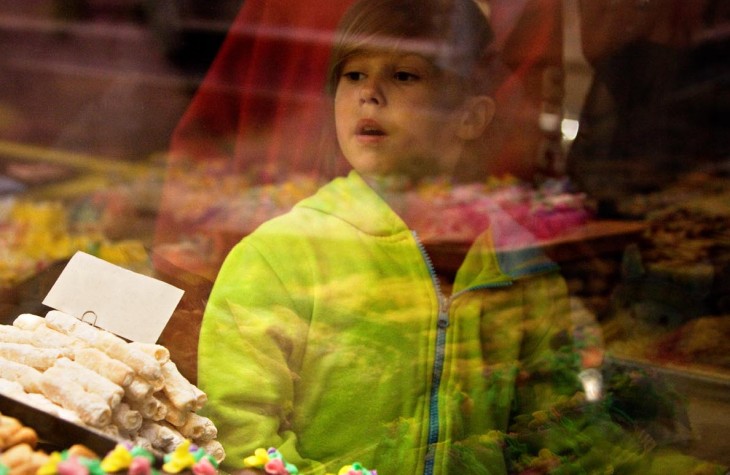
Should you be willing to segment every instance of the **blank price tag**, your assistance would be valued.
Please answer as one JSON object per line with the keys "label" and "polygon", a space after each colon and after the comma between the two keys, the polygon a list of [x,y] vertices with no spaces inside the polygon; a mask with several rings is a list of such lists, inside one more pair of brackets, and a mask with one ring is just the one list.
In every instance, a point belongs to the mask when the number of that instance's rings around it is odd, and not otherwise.
{"label": "blank price tag", "polygon": [[128,340],[149,343],[155,343],[172,315],[184,292],[180,289],[153,278],[133,272],[82,252],[77,252],[68,263],[44,300],[43,304],[109,331]]}

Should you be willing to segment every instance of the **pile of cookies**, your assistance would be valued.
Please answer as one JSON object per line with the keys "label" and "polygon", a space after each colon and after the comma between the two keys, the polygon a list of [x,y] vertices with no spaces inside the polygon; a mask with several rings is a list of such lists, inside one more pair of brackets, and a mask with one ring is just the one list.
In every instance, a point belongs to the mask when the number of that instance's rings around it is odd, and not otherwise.
{"label": "pile of cookies", "polygon": [[91,325],[65,313],[53,310],[44,317],[28,314],[19,315],[11,325],[0,325],[0,393],[64,419],[117,439],[163,453],[171,452],[184,441],[189,440],[220,462],[225,456],[222,446],[216,439],[217,430],[213,422],[197,413],[207,401],[207,396],[180,373],[165,346],[127,341],[107,331]]}

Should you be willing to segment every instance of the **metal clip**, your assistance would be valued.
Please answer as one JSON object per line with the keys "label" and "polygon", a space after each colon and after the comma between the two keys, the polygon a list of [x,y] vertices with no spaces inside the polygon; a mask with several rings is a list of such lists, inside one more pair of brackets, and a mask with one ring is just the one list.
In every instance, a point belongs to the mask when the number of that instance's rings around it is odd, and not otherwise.
{"label": "metal clip", "polygon": [[[85,311],[82,315],[80,319],[82,321],[90,324],[94,327],[96,327],[96,322],[98,317],[96,313],[94,311],[88,310],[90,311]],[[90,316],[93,316],[93,321],[89,321],[85,318],[90,315]]]}

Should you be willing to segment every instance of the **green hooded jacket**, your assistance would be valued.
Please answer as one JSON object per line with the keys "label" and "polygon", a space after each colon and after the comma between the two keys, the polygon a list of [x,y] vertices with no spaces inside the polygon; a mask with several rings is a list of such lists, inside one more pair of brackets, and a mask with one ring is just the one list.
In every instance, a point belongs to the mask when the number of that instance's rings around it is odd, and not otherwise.
{"label": "green hooded jacket", "polygon": [[[514,414],[534,414],[577,392],[571,358],[560,349],[569,332],[569,307],[565,283],[549,260],[533,251],[496,253],[492,240],[498,230],[490,229],[475,242],[456,276],[451,296],[443,296],[429,258],[415,234],[356,172],[334,180],[286,214],[265,223],[234,247],[220,270],[206,308],[199,343],[199,385],[208,395],[207,415],[214,421],[228,456],[223,467],[236,468],[258,448],[276,447],[302,473],[336,473],[342,466],[358,462],[382,475],[443,474],[507,474],[504,438]],[[568,376],[561,378],[554,369],[562,365]]]}

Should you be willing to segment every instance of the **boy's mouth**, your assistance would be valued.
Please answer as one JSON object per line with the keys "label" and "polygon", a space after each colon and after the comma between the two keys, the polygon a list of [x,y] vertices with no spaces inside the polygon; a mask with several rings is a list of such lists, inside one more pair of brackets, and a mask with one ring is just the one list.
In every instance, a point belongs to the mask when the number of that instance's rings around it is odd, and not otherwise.
{"label": "boy's mouth", "polygon": [[356,134],[364,136],[381,136],[386,135],[384,131],[376,121],[370,120],[362,120],[358,122],[356,129]]}

